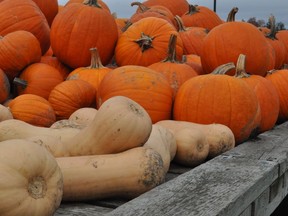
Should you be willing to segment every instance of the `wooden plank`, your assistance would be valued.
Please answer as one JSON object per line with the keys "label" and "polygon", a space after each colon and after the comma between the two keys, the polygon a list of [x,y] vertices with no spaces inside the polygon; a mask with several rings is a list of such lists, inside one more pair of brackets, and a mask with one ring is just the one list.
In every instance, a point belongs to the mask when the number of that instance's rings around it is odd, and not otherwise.
{"label": "wooden plank", "polygon": [[55,216],[101,216],[105,215],[109,212],[113,210],[113,209],[96,206],[83,203],[62,203],[60,207],[59,207],[54,215]]}
{"label": "wooden plank", "polygon": [[108,215],[168,215],[213,216],[234,216],[239,215],[267,188],[278,178],[278,165],[274,162],[262,161],[245,158],[219,156],[191,170],[168,182],[157,187],[133,200],[124,204],[107,214]]}

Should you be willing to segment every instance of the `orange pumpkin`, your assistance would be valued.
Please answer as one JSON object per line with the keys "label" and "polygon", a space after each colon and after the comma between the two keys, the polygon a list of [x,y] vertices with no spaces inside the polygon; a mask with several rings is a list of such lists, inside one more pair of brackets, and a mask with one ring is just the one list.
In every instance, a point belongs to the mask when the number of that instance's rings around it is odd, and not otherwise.
{"label": "orange pumpkin", "polygon": [[31,32],[20,30],[18,30],[13,32],[9,33],[4,36],[0,37],[0,68],[4,70],[9,80],[12,81],[24,68],[33,63],[40,61],[41,55],[41,48],[39,42],[35,36]]}
{"label": "orange pumpkin", "polygon": [[14,1],[7,0],[3,0],[0,5],[0,35],[4,36],[9,33],[18,30],[25,30],[31,32],[39,40],[41,48],[42,54],[46,53],[50,46],[50,28],[48,23],[44,15],[39,8],[36,3],[31,0],[12,0]]}
{"label": "orange pumpkin", "polygon": [[261,113],[261,120],[259,128],[259,133],[267,131],[273,128],[277,121],[280,107],[279,101],[279,97],[277,91],[275,87],[271,81],[262,76],[256,75],[251,75],[247,73],[245,67],[246,59],[245,55],[240,54],[237,63],[235,76],[244,80],[255,92],[258,99],[259,104]]}
{"label": "orange pumpkin", "polygon": [[66,80],[60,83],[53,88],[50,93],[48,100],[55,111],[56,117],[57,120],[68,119],[73,112],[80,108],[85,107],[95,107],[95,103],[96,93],[95,88],[89,83],[83,80],[77,79],[79,80]]}
{"label": "orange pumpkin", "polygon": [[216,12],[215,12],[207,7],[203,6],[194,5],[190,4],[183,15],[180,15],[183,22],[186,27],[201,27],[210,30],[219,25],[223,23],[223,22]]}
{"label": "orange pumpkin", "polygon": [[81,67],[74,70],[70,73],[69,74],[66,79],[68,80],[73,79],[81,79],[93,85],[96,91],[97,92],[99,85],[103,78],[108,72],[112,70],[112,68],[105,67],[103,66],[100,58],[99,53],[97,48],[92,48],[90,49],[91,55],[91,63],[89,67]]}
{"label": "orange pumpkin", "polygon": [[184,83],[179,89],[176,95],[173,108],[173,117],[175,120],[186,121],[203,124],[219,123],[225,125],[231,129],[235,137],[236,144],[239,144],[245,141],[254,135],[254,131],[256,131],[260,123],[260,110],[258,100],[256,94],[246,82],[233,76],[222,74],[220,73],[224,66],[225,72],[234,68],[234,64],[229,63],[219,67],[222,69],[216,68],[214,72],[210,74],[202,75],[191,78]]}
{"label": "orange pumpkin", "polygon": [[34,94],[42,97],[46,99],[48,99],[50,93],[53,88],[57,85],[63,81],[63,77],[57,69],[47,64],[41,63],[35,63],[30,65],[23,70],[19,76],[14,78],[13,82],[17,87],[17,92],[19,95],[24,94]]}
{"label": "orange pumpkin", "polygon": [[50,103],[45,99],[44,98],[37,95],[31,94],[24,94],[18,96],[11,100],[11,101],[8,105],[12,114],[14,119],[18,119],[35,126],[46,127],[50,127],[56,120],[55,112],[54,111]]}
{"label": "orange pumpkin", "polygon": [[[166,56],[167,52],[167,48],[171,34],[174,34],[178,36],[178,32],[172,24],[160,18],[154,17],[146,17],[132,24],[126,31],[122,33],[117,42],[115,53],[115,59],[118,66],[133,65],[143,66],[147,66],[159,61],[163,60]],[[183,53],[183,44],[180,38],[177,42],[176,47],[177,59],[180,61]]]}
{"label": "orange pumpkin", "polygon": [[288,70],[286,69],[281,69],[279,70],[273,70],[269,71],[265,77],[266,78],[272,82],[275,87],[279,97],[280,108],[277,120],[277,123],[282,123],[288,120],[288,99],[287,101],[288,95],[288,91],[287,87],[288,83]]}
{"label": "orange pumpkin", "polygon": [[40,64],[41,63],[47,64],[55,68],[59,71],[63,78],[63,80],[67,78],[68,74],[72,71],[71,70],[68,66],[65,65],[61,62],[60,62],[58,58],[54,56],[42,56],[40,60]]}
{"label": "orange pumpkin", "polygon": [[108,64],[114,55],[114,50],[118,37],[118,29],[114,17],[105,9],[104,9],[99,5],[97,0],[89,0],[82,4],[70,4],[64,7],[55,17],[51,27],[51,32],[50,36],[51,40],[51,45],[54,54],[60,61],[73,69],[80,67],[89,66],[90,60],[90,53],[89,49],[92,47],[97,47],[99,51],[99,54],[104,65]]}
{"label": "orange pumpkin", "polygon": [[115,69],[106,74],[99,86],[97,94],[97,106],[100,107],[103,102],[110,98],[114,96],[124,96],[129,98],[133,100],[142,106],[148,113],[153,123],[162,120],[171,118],[173,92],[168,80],[164,75],[146,67],[140,66],[136,66],[128,65],[126,66],[122,66]]}
{"label": "orange pumpkin", "polygon": [[[88,0],[68,0],[64,6],[66,6],[73,3],[79,3],[83,4],[84,2],[84,4],[88,2]],[[109,13],[111,12],[109,7],[108,6],[104,1],[100,0],[96,1],[98,2],[98,4],[101,8],[106,9]]]}
{"label": "orange pumpkin", "polygon": [[0,92],[0,104],[1,104],[7,100],[9,96],[10,92],[10,83],[6,75],[2,69],[0,69],[0,87],[1,85]]}
{"label": "orange pumpkin", "polygon": [[194,54],[191,54],[187,55],[183,55],[182,60],[182,62],[188,65],[194,69],[197,73],[199,75],[204,74],[204,73],[201,63],[201,59],[199,55]]}
{"label": "orange pumpkin", "polygon": [[50,1],[42,0],[33,0],[38,6],[41,10],[45,16],[50,27],[52,23],[54,18],[58,12],[58,0],[48,0]]}
{"label": "orange pumpkin", "polygon": [[154,70],[162,74],[168,79],[172,89],[173,89],[173,100],[180,86],[187,80],[193,77],[198,75],[196,71],[193,68],[186,64],[176,60],[176,49],[175,51],[176,46],[177,36],[172,34],[170,38],[170,41],[168,45],[168,52],[167,56],[163,61],[159,62],[157,62],[147,67]]}
{"label": "orange pumpkin", "polygon": [[286,55],[284,63],[287,64],[288,64],[288,31],[287,29],[285,30],[281,30],[276,33],[276,38],[284,43],[284,45],[286,49]]}

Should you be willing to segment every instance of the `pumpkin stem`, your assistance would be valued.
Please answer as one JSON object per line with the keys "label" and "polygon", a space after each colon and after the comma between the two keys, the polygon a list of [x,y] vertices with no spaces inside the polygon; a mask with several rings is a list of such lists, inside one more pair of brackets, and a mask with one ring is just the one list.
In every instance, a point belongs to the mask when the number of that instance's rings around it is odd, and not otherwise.
{"label": "pumpkin stem", "polygon": [[98,0],[87,0],[89,1],[84,1],[83,4],[90,6],[97,7],[98,8],[102,8],[102,7],[98,2]]}
{"label": "pumpkin stem", "polygon": [[173,34],[172,35],[171,33],[169,42],[168,47],[168,53],[167,58],[162,61],[164,62],[170,62],[174,63],[178,62],[176,58],[176,47],[177,35]]}
{"label": "pumpkin stem", "polygon": [[137,5],[141,13],[148,11],[150,8],[140,2],[132,2],[131,5],[132,7],[136,5]]}
{"label": "pumpkin stem", "polygon": [[276,26],[276,21],[274,16],[272,14],[269,18],[270,28],[270,30],[268,34],[266,34],[266,38],[267,37],[273,40],[277,40],[276,35],[277,31]]}
{"label": "pumpkin stem", "polygon": [[24,89],[28,86],[28,82],[27,81],[17,77],[16,76],[13,80],[13,84],[14,84],[18,85],[22,87],[22,89]]}
{"label": "pumpkin stem", "polygon": [[235,16],[239,9],[237,8],[239,7],[233,7],[230,11],[227,17],[226,21],[229,22],[234,22],[235,20]]}
{"label": "pumpkin stem", "polygon": [[229,62],[231,63],[227,63],[219,66],[213,70],[211,74],[219,75],[223,75],[227,73],[229,71],[236,68],[235,67],[235,66],[233,62]]}
{"label": "pumpkin stem", "polygon": [[183,21],[180,16],[177,15],[173,18],[175,19],[178,26],[178,32],[183,32],[187,31],[187,29],[184,25]]}
{"label": "pumpkin stem", "polygon": [[185,13],[185,15],[192,15],[197,13],[201,10],[198,8],[198,5],[195,5],[189,4],[189,8],[188,12]]}
{"label": "pumpkin stem", "polygon": [[121,28],[121,31],[124,32],[132,25],[132,22],[130,20],[126,20],[128,21],[126,22],[124,27]]}
{"label": "pumpkin stem", "polygon": [[234,76],[238,78],[246,78],[251,76],[246,72],[245,67],[246,69],[246,55],[242,54],[240,54],[237,61],[236,66],[236,71]]}
{"label": "pumpkin stem", "polygon": [[28,192],[31,197],[35,199],[44,198],[47,190],[47,186],[45,181],[43,177],[39,176],[38,176],[29,181],[28,188]]}
{"label": "pumpkin stem", "polygon": [[90,48],[91,56],[91,63],[89,67],[87,68],[92,69],[97,69],[104,68],[103,64],[102,64],[100,56],[97,48]]}
{"label": "pumpkin stem", "polygon": [[152,43],[154,39],[154,37],[149,37],[151,36],[144,34],[142,31],[141,33],[141,38],[134,41],[135,42],[140,46],[142,52],[143,52],[148,49],[153,47]]}

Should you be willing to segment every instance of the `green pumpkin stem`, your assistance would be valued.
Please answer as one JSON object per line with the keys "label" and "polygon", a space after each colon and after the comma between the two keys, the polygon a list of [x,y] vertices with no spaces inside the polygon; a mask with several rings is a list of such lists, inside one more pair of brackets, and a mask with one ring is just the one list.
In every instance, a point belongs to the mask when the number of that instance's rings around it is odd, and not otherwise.
{"label": "green pumpkin stem", "polygon": [[176,63],[178,62],[176,58],[176,49],[177,35],[173,34],[172,35],[171,33],[169,42],[168,47],[168,53],[167,58],[164,59],[163,62],[169,62]]}
{"label": "green pumpkin stem", "polygon": [[178,26],[178,32],[183,32],[187,31],[187,28],[185,27],[183,22],[180,16],[177,15],[173,18],[175,19]]}
{"label": "green pumpkin stem", "polygon": [[18,77],[15,77],[13,80],[13,84],[18,85],[16,86],[21,86],[22,89],[25,89],[28,85],[27,81],[22,79]]}
{"label": "green pumpkin stem", "polygon": [[198,8],[198,5],[195,5],[189,4],[189,9],[187,13],[184,14],[187,15],[192,15],[197,13],[201,10]]}
{"label": "green pumpkin stem", "polygon": [[141,13],[148,11],[150,8],[140,2],[133,2],[130,4],[133,8],[133,6],[137,5]]}
{"label": "green pumpkin stem", "polygon": [[148,48],[153,48],[153,44],[152,43],[154,39],[154,37],[149,37],[151,36],[144,34],[142,31],[141,33],[141,37],[133,42],[136,42],[140,47],[142,52],[145,52],[143,51],[150,49]]}
{"label": "green pumpkin stem", "polygon": [[82,3],[89,6],[97,7],[98,8],[102,8],[102,7],[98,2],[98,0],[86,0]]}

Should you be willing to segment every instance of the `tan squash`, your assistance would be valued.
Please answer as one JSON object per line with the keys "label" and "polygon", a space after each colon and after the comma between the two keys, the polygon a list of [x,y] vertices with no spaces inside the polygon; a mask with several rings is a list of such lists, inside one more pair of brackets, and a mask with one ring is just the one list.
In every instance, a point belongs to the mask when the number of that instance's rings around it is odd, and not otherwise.
{"label": "tan squash", "polygon": [[176,153],[177,147],[176,140],[173,133],[168,129],[159,125],[153,124],[152,126],[152,130],[148,140],[147,141],[143,146],[149,148],[151,148],[158,152],[161,156],[163,161],[164,167],[165,172],[169,171],[170,163],[174,158]]}
{"label": "tan squash", "polygon": [[183,128],[177,131],[174,135],[176,140],[177,148],[176,154],[174,160],[178,164],[190,167],[195,167],[203,163],[204,163],[208,156],[209,152],[209,143],[208,143],[204,133],[200,130],[195,128],[192,129],[187,127],[188,128]]}
{"label": "tan squash", "polygon": [[73,112],[68,119],[75,122],[76,123],[81,125],[86,126],[93,120],[97,112],[97,110],[96,108],[88,107],[83,107]]}
{"label": "tan squash", "polygon": [[86,126],[85,125],[81,125],[71,120],[67,119],[61,119],[63,120],[59,120],[53,123],[53,124],[49,127],[54,129],[67,128],[71,128],[82,129]]}
{"label": "tan squash", "polygon": [[12,119],[13,119],[13,116],[9,107],[3,106],[5,105],[0,104],[0,122],[5,120]]}
{"label": "tan squash", "polygon": [[220,124],[206,124],[208,125],[194,123],[192,122],[181,121],[171,120],[164,120],[156,123],[169,129],[174,133],[181,129],[186,128],[196,129],[201,130],[206,138],[206,139],[209,144],[209,150],[208,159],[214,158],[215,157],[235,147],[235,138],[233,133],[230,128],[224,125]]}
{"label": "tan squash", "polygon": [[50,146],[50,142],[44,144],[55,157],[66,156],[92,155],[97,154],[117,153],[125,150],[143,145],[148,139],[152,129],[152,122],[150,117],[144,108],[134,101],[124,96],[116,96],[104,101],[90,125],[80,130],[73,128],[52,129],[52,128],[37,130],[37,128],[29,126],[23,128],[23,123],[7,120],[0,123],[0,141],[16,138],[26,138],[43,135],[51,135],[62,141],[56,145]]}
{"label": "tan squash", "polygon": [[26,215],[33,216],[49,216],[53,215],[60,205],[63,193],[63,180],[61,171],[55,159],[46,149],[31,142],[19,139],[0,142],[0,205],[0,215],[3,216]]}
{"label": "tan squash", "polygon": [[159,153],[150,148],[141,147],[137,147],[117,154],[93,155],[87,156],[63,157],[56,158],[57,161],[63,174],[64,184],[63,201],[69,201],[98,200],[106,198],[126,198],[131,199],[136,197],[161,184],[165,178],[165,173],[162,159]]}

